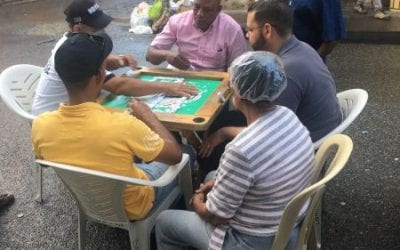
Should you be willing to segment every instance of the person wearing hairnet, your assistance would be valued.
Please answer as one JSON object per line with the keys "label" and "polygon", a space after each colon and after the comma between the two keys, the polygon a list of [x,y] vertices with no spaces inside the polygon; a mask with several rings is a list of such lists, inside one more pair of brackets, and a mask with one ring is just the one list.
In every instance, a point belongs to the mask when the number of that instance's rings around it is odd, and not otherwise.
{"label": "person wearing hairnet", "polygon": [[[313,167],[314,149],[309,132],[290,109],[273,103],[285,89],[287,82],[282,63],[277,56],[269,52],[248,52],[235,59],[229,69],[231,87],[233,91],[233,106],[243,113],[248,123],[226,147],[217,170],[209,173],[204,184],[194,193],[191,202],[194,211],[170,210],[165,211],[158,217],[156,225],[156,236],[158,249],[180,249],[186,245],[199,249],[270,249],[284,208],[293,196],[309,185]],[[292,231],[291,243],[295,242],[299,224]],[[306,211],[304,207],[299,217]]]}
{"label": "person wearing hairnet", "polygon": [[[293,111],[309,131],[313,142],[317,141],[338,126],[342,121],[342,115],[336,95],[336,87],[333,77],[317,52],[307,44],[298,40],[292,33],[293,21],[293,11],[284,0],[269,0],[267,1],[257,1],[249,6],[247,18],[247,35],[250,44],[255,51],[268,51],[277,54],[282,60],[287,78],[287,87],[275,101],[275,103],[286,107]],[[231,117],[217,118],[215,123],[220,122],[210,133],[203,141],[199,151],[199,159],[206,158],[207,161],[200,162],[202,169],[208,170],[217,168],[224,143],[232,139],[239,128],[232,126],[242,126],[236,122],[241,119],[241,114],[231,111]]]}

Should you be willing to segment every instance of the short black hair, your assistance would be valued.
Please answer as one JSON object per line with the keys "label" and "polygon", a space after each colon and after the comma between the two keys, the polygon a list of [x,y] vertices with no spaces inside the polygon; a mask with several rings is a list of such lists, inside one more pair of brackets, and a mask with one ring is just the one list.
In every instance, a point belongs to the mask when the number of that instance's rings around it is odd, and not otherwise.
{"label": "short black hair", "polygon": [[266,23],[270,23],[277,31],[280,36],[285,36],[289,35],[292,31],[293,23],[293,12],[292,8],[288,5],[288,1],[282,0],[261,0],[251,4],[248,8],[248,12],[255,12],[255,20],[260,26]]}
{"label": "short black hair", "polygon": [[110,53],[113,47],[111,39],[107,34],[103,33],[92,35],[85,33],[71,33],[66,36],[68,37],[64,42],[57,50],[54,57],[54,65],[56,71],[62,80],[67,89],[78,89],[80,90],[86,88],[89,78],[98,74],[99,70],[105,59]]}

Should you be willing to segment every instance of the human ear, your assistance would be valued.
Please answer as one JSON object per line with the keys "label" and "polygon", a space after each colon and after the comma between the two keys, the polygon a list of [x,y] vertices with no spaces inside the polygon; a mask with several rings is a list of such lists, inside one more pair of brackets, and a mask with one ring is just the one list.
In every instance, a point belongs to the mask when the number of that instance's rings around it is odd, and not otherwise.
{"label": "human ear", "polygon": [[99,69],[99,72],[95,75],[96,77],[96,81],[97,83],[102,85],[104,81],[105,77],[105,70],[104,72],[103,68]]}
{"label": "human ear", "polygon": [[234,93],[232,96],[232,104],[235,110],[236,110],[240,109],[238,108],[241,100],[239,96]]}
{"label": "human ear", "polygon": [[81,29],[80,24],[72,24],[71,27],[71,31],[75,33],[77,33],[81,31]]}
{"label": "human ear", "polygon": [[262,32],[264,36],[264,38],[271,38],[272,32],[272,28],[271,24],[267,23],[265,23],[263,27]]}

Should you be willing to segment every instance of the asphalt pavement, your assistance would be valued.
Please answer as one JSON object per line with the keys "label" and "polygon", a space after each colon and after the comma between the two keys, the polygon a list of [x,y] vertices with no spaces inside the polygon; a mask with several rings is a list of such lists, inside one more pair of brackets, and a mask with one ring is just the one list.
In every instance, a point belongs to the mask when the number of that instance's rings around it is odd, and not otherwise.
{"label": "asphalt pavement", "polygon": [[[338,91],[354,88],[362,88],[368,91],[369,99],[365,110],[346,132],[354,140],[354,150],[350,160],[345,169],[329,185],[323,201],[323,249],[400,249],[400,177],[399,173],[400,163],[399,107],[400,89],[400,45],[347,43],[341,43],[328,58],[328,65],[334,76]],[[17,200],[13,205],[0,211],[0,249],[78,249],[77,220],[77,207],[71,196],[51,169],[44,169],[44,201],[41,205],[34,201],[35,187],[30,137],[30,125],[24,120],[13,113],[0,100],[0,192],[13,192]],[[67,28],[62,12],[69,2],[65,0],[39,0],[24,4],[0,6],[0,71],[11,65],[25,63],[44,66],[52,48],[57,40]],[[135,55],[141,66],[150,65],[144,61],[144,55],[154,35],[135,35],[128,33],[129,23],[113,23],[106,29],[114,41],[114,50],[115,54],[130,53]],[[92,223],[88,223],[87,249],[130,249],[128,232]],[[132,0],[106,1],[98,1],[105,11],[115,17],[128,17],[136,2]]]}

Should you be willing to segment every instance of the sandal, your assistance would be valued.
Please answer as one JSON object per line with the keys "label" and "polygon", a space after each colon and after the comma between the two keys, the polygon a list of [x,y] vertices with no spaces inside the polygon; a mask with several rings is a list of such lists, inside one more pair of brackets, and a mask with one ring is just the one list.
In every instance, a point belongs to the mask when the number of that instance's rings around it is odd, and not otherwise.
{"label": "sandal", "polygon": [[14,200],[14,196],[11,194],[0,194],[0,208],[2,208],[11,204]]}

